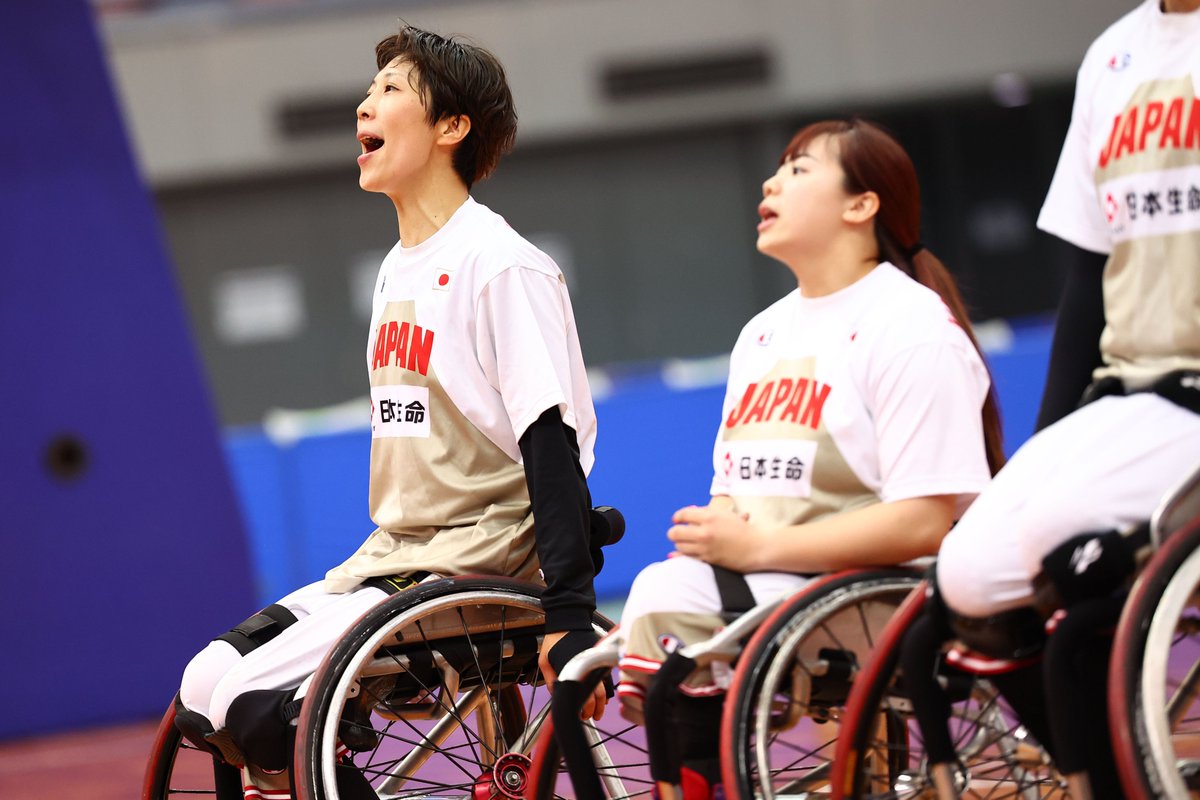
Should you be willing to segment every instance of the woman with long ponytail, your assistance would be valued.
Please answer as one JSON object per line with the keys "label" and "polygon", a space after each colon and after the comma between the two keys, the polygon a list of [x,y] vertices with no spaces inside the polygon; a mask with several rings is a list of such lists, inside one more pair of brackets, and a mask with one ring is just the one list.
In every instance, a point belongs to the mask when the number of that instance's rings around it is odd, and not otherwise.
{"label": "woman with long ponytail", "polygon": [[[903,147],[874,124],[853,120],[816,123],[798,132],[763,187],[756,247],[791,270],[798,287],[752,319],[744,328],[732,354],[726,398],[714,449],[709,503],[677,510],[668,533],[678,556],[645,568],[632,585],[621,622],[627,637],[619,691],[625,716],[639,720],[647,684],[671,647],[701,640],[724,625],[717,574],[741,573],[756,603],[799,588],[816,574],[855,567],[896,564],[936,553],[942,538],[1003,462],[999,420],[990,380],[953,281],[943,265],[919,243],[920,199],[915,170]],[[689,677],[678,707],[686,800],[707,800],[719,778],[718,728],[722,690],[707,672]]]}

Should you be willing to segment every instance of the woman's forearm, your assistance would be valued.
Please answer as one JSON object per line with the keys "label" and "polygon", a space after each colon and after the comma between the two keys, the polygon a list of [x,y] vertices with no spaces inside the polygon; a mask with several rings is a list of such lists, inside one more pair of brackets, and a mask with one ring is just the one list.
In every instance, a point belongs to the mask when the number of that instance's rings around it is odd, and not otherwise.
{"label": "woman's forearm", "polygon": [[955,510],[955,498],[951,496],[934,496],[881,503],[824,518],[814,522],[784,528],[758,529],[754,571],[823,572],[854,567],[897,564],[919,557],[935,554],[942,539],[950,529]]}

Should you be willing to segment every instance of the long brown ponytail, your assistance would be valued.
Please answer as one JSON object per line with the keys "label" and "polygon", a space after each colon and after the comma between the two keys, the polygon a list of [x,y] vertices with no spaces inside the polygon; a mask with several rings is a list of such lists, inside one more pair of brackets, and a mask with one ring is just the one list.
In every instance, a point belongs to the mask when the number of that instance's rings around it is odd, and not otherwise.
{"label": "long brown ponytail", "polygon": [[[878,195],[881,205],[874,219],[879,261],[888,261],[937,293],[983,358],[956,282],[940,260],[920,243],[920,191],[915,169],[909,156],[895,139],[875,124],[858,119],[816,122],[800,130],[786,148],[781,163],[792,159],[817,137],[828,136],[837,142],[840,162],[846,177],[845,189],[852,194],[872,191]],[[993,475],[1004,465],[1002,425],[993,382],[981,410],[986,454]]]}

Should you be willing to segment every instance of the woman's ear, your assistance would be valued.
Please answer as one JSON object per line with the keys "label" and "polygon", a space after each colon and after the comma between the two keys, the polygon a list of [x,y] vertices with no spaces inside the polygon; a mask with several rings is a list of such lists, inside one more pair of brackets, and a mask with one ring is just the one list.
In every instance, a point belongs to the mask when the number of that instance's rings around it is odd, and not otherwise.
{"label": "woman's ear", "polygon": [[843,216],[844,220],[851,223],[859,224],[869,222],[878,214],[880,203],[878,195],[871,190],[851,197],[847,203]]}
{"label": "woman's ear", "polygon": [[471,127],[471,120],[465,115],[445,116],[437,123],[438,137],[438,145],[453,146],[461,142],[469,132]]}

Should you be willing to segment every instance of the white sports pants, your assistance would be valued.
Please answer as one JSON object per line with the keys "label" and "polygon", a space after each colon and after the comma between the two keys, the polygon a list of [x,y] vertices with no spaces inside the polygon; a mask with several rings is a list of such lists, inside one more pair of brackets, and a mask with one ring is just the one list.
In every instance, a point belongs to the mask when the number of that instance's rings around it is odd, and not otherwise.
{"label": "white sports pants", "polygon": [[322,660],[351,625],[364,613],[388,596],[384,591],[371,587],[360,587],[346,593],[331,594],[322,589],[323,582],[319,581],[300,588],[277,602],[297,616],[297,621],[272,640],[243,656],[228,642],[214,641],[194,657],[185,669],[181,683],[180,698],[184,706],[207,717],[216,731],[224,728],[228,707],[236,697],[248,691],[287,689],[297,687],[316,670]]}
{"label": "white sports pants", "polygon": [[1065,540],[1082,533],[1124,528],[1148,519],[1164,495],[1200,464],[1200,416],[1151,393],[1142,393],[1121,397],[1106,397],[1084,407],[1035,435],[1019,450],[972,505],[941,545],[937,569],[939,586],[947,605],[962,615],[981,617],[1032,603],[1032,578],[1039,572],[1042,558]]}

